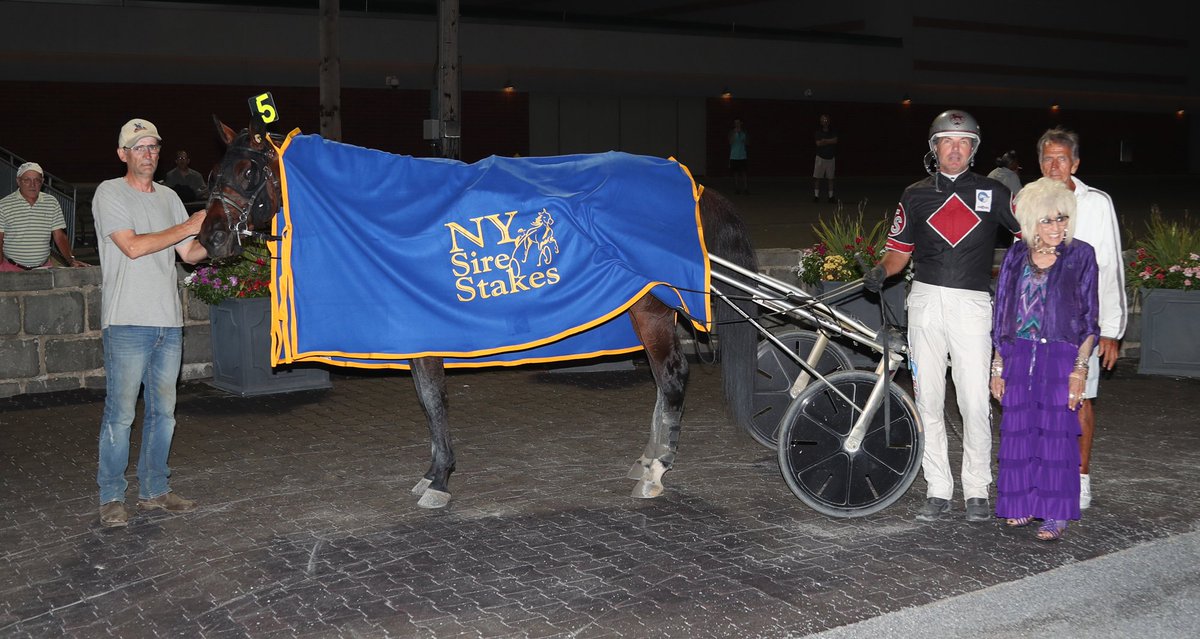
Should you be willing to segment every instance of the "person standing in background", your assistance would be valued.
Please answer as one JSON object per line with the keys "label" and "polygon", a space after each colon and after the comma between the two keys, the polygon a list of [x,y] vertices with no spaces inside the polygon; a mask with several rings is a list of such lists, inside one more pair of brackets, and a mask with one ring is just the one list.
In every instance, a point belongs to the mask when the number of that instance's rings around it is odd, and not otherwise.
{"label": "person standing in background", "polygon": [[996,159],[996,168],[991,171],[987,177],[997,180],[1008,187],[1014,197],[1018,194],[1022,187],[1019,175],[1021,167],[1015,150],[1009,150],[1001,156]]}
{"label": "person standing in background", "polygon": [[733,128],[728,134],[730,151],[729,160],[729,167],[734,180],[735,194],[749,194],[747,169],[748,157],[748,136],[745,130],[741,119],[734,119]]}
{"label": "person standing in background", "polygon": [[836,202],[834,184],[838,138],[837,131],[830,129],[830,116],[822,114],[819,119],[819,126],[814,135],[816,150],[813,177],[813,203],[820,201],[820,184],[821,178],[826,178],[828,185],[828,202],[832,203]]}
{"label": "person standing in background", "polygon": [[1127,309],[1122,249],[1116,212],[1111,197],[1106,193],[1089,186],[1075,176],[1079,163],[1079,137],[1075,132],[1056,126],[1046,131],[1038,142],[1039,163],[1043,176],[1062,182],[1074,193],[1077,203],[1076,237],[1093,246],[1099,272],[1099,315],[1100,335],[1099,342],[1090,359],[1084,399],[1078,413],[1082,433],[1079,439],[1080,453],[1080,509],[1087,509],[1091,504],[1090,459],[1095,427],[1093,400],[1098,393],[1100,367],[1112,370],[1119,355],[1119,343],[1126,329]]}

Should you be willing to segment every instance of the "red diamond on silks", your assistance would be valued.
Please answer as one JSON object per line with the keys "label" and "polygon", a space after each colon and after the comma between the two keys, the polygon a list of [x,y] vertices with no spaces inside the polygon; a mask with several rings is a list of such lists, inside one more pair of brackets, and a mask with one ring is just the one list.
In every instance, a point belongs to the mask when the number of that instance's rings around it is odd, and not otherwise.
{"label": "red diamond on silks", "polygon": [[981,223],[981,219],[957,194],[953,194],[934,214],[929,217],[926,221],[935,231],[953,247],[955,246]]}

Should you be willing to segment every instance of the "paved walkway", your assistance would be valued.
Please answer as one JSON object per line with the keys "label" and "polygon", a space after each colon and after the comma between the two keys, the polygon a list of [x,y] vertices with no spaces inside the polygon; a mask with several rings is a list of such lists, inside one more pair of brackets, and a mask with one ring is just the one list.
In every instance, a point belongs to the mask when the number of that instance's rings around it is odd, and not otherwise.
{"label": "paved walkway", "polygon": [[[911,518],[925,490],[921,479],[900,502],[879,514],[856,520],[830,520],[803,506],[780,479],[773,452],[760,447],[723,417],[716,367],[695,365],[677,468],[668,474],[666,496],[652,501],[631,500],[625,473],[645,442],[654,395],[648,369],[568,375],[531,369],[454,373],[449,379],[459,470],[452,478],[453,502],[444,512],[423,511],[407,491],[428,464],[426,433],[407,375],[335,375],[332,390],[253,398],[232,397],[200,383],[181,387],[173,462],[175,491],[201,501],[201,509],[188,515],[140,514],[124,530],[99,528],[93,475],[102,398],[91,390],[0,399],[0,637],[254,637],[797,637],[860,622],[887,623],[889,613],[958,615],[1000,588],[1031,589],[1035,600],[1092,590],[1100,596],[1127,574],[1086,572],[1130,552],[1195,564],[1200,440],[1193,407],[1200,381],[1137,376],[1134,362],[1122,361],[1114,378],[1103,382],[1094,468],[1095,504],[1058,544],[1038,543],[1030,530],[965,522],[958,502],[954,520],[920,525]],[[1078,635],[1071,617],[1052,611],[1041,618],[1062,636]],[[1081,604],[1124,611],[1145,602],[1081,596]],[[1182,611],[1196,609],[1195,582],[1180,595]]]}

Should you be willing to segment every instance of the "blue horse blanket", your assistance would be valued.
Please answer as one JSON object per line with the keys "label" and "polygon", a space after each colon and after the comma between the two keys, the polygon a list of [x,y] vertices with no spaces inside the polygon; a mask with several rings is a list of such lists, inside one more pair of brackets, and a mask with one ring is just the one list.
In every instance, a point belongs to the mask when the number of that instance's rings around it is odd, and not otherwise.
{"label": "blue horse blanket", "polygon": [[699,190],[685,167],[675,161],[617,153],[531,158],[491,157],[470,165],[453,160],[414,158],[347,145],[294,131],[280,146],[284,202],[273,231],[283,239],[273,243],[273,365],[310,361],[365,368],[407,368],[410,358],[442,356],[449,368],[559,361],[637,350],[641,346],[624,312],[647,291],[688,316],[699,331],[709,329],[709,266],[699,219]]}

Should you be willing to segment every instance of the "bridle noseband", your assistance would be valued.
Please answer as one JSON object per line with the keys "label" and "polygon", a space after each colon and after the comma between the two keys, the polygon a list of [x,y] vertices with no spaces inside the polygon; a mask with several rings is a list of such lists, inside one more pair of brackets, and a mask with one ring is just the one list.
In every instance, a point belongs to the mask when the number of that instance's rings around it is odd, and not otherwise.
{"label": "bridle noseband", "polygon": [[[227,212],[231,209],[237,213],[237,220],[229,226],[239,246],[241,246],[243,237],[250,237],[263,241],[276,241],[281,237],[248,228],[257,213],[259,219],[268,218],[274,212],[265,210],[268,205],[272,204],[266,191],[268,184],[279,189],[279,181],[271,167],[271,157],[267,152],[247,146],[237,146],[231,145],[226,155],[221,171],[217,176],[208,201],[209,207],[214,202],[221,202],[226,211],[226,218],[231,219]],[[251,192],[238,186],[225,176],[225,169],[243,158],[250,161],[253,167],[260,169],[263,178]],[[231,189],[246,202],[241,206],[226,195],[226,189]],[[230,153],[237,153],[234,157],[230,159]]]}

